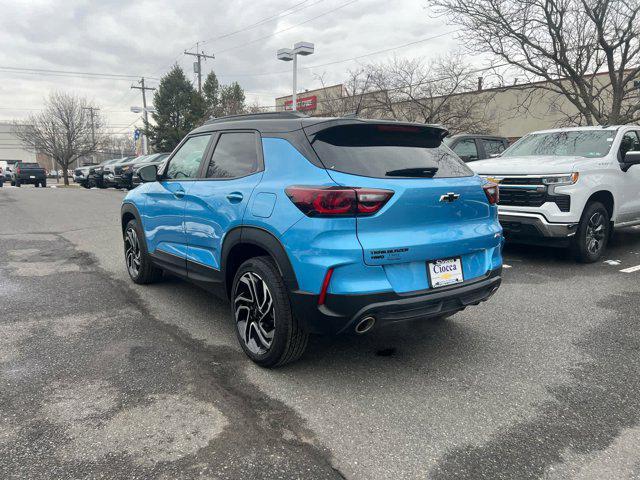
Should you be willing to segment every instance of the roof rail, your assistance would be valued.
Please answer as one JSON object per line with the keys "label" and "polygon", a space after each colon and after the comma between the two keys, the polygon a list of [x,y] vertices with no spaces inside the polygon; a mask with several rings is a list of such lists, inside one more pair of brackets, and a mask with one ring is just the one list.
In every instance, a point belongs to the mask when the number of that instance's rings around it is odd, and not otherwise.
{"label": "roof rail", "polygon": [[206,125],[231,121],[244,120],[258,120],[281,119],[285,119],[308,118],[308,115],[297,111],[285,111],[281,112],[271,112],[257,113],[233,115],[216,118],[213,118],[205,122]]}

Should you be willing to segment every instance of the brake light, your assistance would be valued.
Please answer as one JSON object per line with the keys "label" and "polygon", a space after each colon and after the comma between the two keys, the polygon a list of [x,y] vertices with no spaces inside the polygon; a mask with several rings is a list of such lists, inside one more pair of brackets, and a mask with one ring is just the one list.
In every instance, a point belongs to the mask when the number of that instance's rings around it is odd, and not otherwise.
{"label": "brake light", "polygon": [[21,170],[20,167],[17,167],[16,169],[16,173],[19,174],[20,174]]}
{"label": "brake light", "polygon": [[296,186],[292,186],[285,189],[287,195],[294,204],[306,215],[310,217],[349,216],[366,216],[375,214],[386,204],[394,192],[389,190],[349,187]]}
{"label": "brake light", "polygon": [[499,203],[499,185],[495,183],[488,183],[484,185],[483,184],[483,188],[488,200],[491,205],[495,205]]}

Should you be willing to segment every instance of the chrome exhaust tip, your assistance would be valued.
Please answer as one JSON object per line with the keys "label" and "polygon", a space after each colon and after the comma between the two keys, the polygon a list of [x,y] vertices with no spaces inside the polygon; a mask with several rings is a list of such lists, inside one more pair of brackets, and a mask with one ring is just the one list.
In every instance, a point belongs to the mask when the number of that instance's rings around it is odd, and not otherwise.
{"label": "chrome exhaust tip", "polygon": [[355,329],[356,334],[364,334],[371,330],[374,326],[376,322],[375,317],[371,316],[366,316],[357,322]]}

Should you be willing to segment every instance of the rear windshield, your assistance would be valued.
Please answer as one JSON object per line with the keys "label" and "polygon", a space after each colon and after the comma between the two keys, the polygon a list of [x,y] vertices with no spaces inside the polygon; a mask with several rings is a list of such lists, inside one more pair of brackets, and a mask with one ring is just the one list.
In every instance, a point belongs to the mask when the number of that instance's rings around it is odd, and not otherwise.
{"label": "rear windshield", "polygon": [[19,165],[22,168],[40,168],[39,164],[37,163],[32,163],[20,162]]}
{"label": "rear windshield", "polygon": [[577,156],[589,158],[600,158],[608,154],[615,136],[615,132],[608,130],[577,130],[571,131],[531,134],[524,137],[503,153],[502,157],[531,156]]}
{"label": "rear windshield", "polygon": [[473,176],[473,172],[447,147],[441,144],[440,130],[420,127],[384,125],[349,125],[330,128],[317,134],[311,145],[326,169],[362,176],[382,178],[387,177],[421,177],[436,178]]}

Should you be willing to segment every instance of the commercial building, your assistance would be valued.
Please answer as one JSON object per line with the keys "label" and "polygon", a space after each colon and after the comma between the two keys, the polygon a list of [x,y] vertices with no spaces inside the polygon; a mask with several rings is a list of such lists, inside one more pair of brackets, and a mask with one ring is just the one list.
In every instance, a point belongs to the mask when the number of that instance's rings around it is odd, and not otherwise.
{"label": "commercial building", "polygon": [[37,161],[35,152],[29,151],[23,148],[18,138],[14,134],[12,130],[13,126],[9,123],[0,123],[0,162],[12,164],[18,161],[31,162]]}
{"label": "commercial building", "polygon": [[[482,132],[469,131],[465,133],[491,133],[512,139],[516,139],[532,131],[554,128],[574,123],[578,115],[577,109],[565,97],[546,90],[544,82],[520,84],[483,89],[479,80],[477,90],[451,95],[447,100],[454,109],[457,103],[473,104],[472,112],[478,117],[478,123],[483,125]],[[354,106],[360,104],[366,116],[384,118],[389,116],[389,112],[375,107],[375,96],[383,96],[385,92],[368,92],[362,95],[363,99],[346,96],[344,85],[339,84],[298,94],[298,110],[313,116],[328,116],[344,114],[355,110]],[[276,98],[276,111],[290,110],[292,104],[290,95]],[[410,112],[412,107],[408,102],[399,102],[408,104],[397,109],[400,115],[396,114],[392,118],[402,118],[402,112]],[[444,124],[454,131],[459,131],[455,125]],[[639,94],[636,101],[640,102],[640,89]]]}

